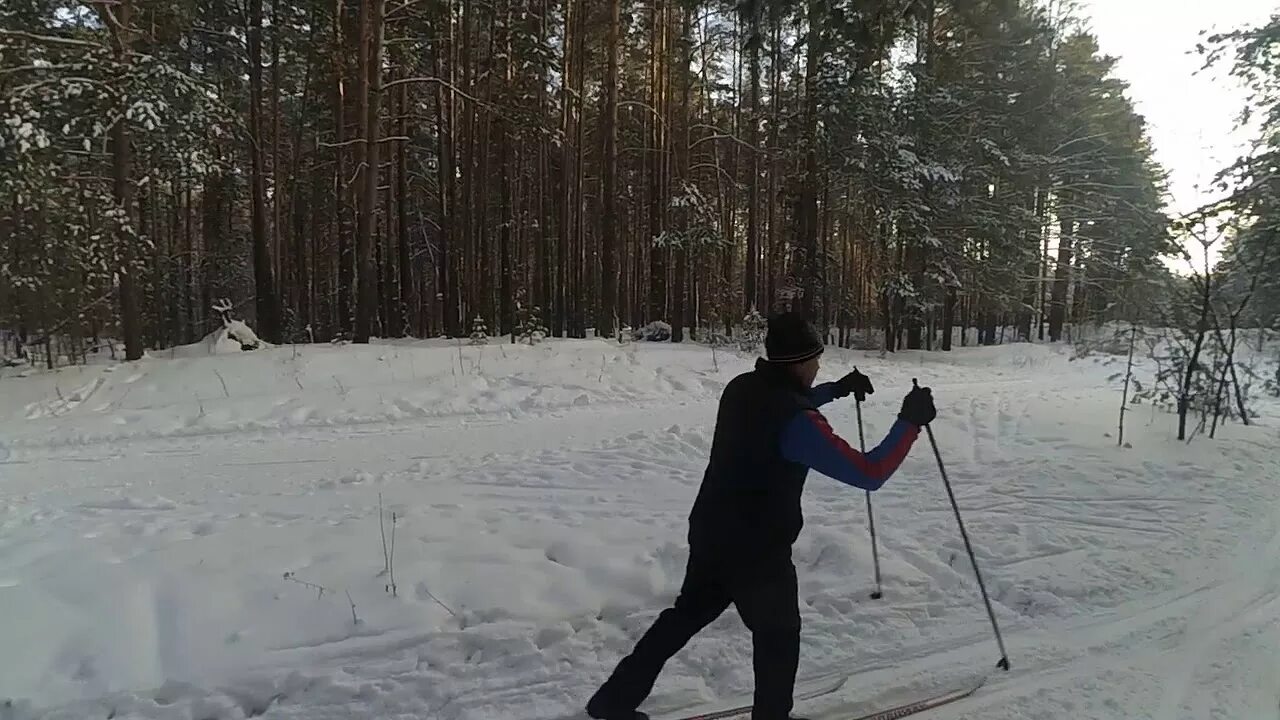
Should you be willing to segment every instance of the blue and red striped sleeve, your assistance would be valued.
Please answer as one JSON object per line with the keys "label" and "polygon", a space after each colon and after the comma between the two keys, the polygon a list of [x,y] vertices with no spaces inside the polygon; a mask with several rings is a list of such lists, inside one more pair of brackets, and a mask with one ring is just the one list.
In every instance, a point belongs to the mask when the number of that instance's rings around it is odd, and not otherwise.
{"label": "blue and red striped sleeve", "polygon": [[782,454],[789,460],[808,467],[843,483],[869,491],[878,490],[899,467],[920,433],[920,428],[899,418],[880,445],[864,454],[853,448],[836,434],[822,414],[815,410],[806,410],[796,415],[784,429],[781,441]]}

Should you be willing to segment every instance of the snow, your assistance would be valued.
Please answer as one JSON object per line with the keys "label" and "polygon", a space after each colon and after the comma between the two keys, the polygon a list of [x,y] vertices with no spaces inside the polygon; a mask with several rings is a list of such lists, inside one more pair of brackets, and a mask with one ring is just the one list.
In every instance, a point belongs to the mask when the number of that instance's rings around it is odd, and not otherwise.
{"label": "snow", "polygon": [[[207,343],[154,354],[140,361],[0,377],[0,716],[5,720],[94,718],[546,720],[572,714],[673,597],[683,576],[687,514],[705,466],[719,390],[753,358],[704,347],[588,340],[476,346],[439,341],[221,351]],[[1073,361],[1071,348],[1024,345],[890,356],[832,349],[823,360],[826,379],[856,364],[879,388],[863,407],[869,443],[887,430],[913,377],[932,387],[941,413],[933,425],[1013,663],[975,696],[929,714],[930,718],[1255,718],[1280,713],[1280,500],[1275,401],[1263,405],[1263,426],[1226,425],[1215,440],[1175,441],[1173,417],[1140,406],[1127,417],[1126,449],[1114,445],[1123,358],[1100,354]],[[812,475],[805,496],[806,528],[795,550],[803,621],[802,678],[857,672],[839,695],[806,706],[818,716],[848,702],[867,712],[962,680],[993,665],[999,655],[928,442],[923,436],[899,473],[874,498],[885,596],[869,600],[874,578],[863,493]],[[652,708],[732,702],[751,689],[750,637],[730,611],[669,663],[652,697]],[[856,439],[855,405],[849,400],[826,408],[835,429]],[[395,595],[387,591],[379,505],[390,545],[393,511]]]}

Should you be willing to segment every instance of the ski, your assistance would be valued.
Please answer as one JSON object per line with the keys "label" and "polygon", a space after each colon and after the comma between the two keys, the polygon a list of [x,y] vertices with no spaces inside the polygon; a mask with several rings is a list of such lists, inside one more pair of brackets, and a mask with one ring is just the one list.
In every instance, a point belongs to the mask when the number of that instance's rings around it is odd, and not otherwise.
{"label": "ski", "polygon": [[852,717],[841,715],[827,715],[832,720],[896,720],[930,710],[972,696],[986,683],[987,677],[985,676],[973,684],[953,689],[925,699],[913,701],[858,717]]}
{"label": "ski", "polygon": [[[691,714],[662,716],[662,720],[726,720],[751,713],[753,704],[749,701],[744,704],[712,711]],[[795,702],[803,702],[819,698],[836,692],[842,688],[849,679],[849,675],[841,675],[821,683],[810,689],[795,696]]]}

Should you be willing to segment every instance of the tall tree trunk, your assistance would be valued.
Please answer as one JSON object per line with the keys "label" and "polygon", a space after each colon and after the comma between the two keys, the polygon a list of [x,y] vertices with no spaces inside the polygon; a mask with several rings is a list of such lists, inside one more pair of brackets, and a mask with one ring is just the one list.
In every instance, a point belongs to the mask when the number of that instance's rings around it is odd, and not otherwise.
{"label": "tall tree trunk", "polygon": [[[415,326],[414,312],[418,305],[416,301],[411,260],[408,215],[409,196],[408,169],[409,140],[398,142],[396,158],[396,220],[399,280],[397,313],[403,335],[409,335]],[[410,137],[408,115],[410,111],[409,98],[409,87],[407,83],[400,86],[399,99],[399,127],[398,132],[401,137]],[[401,78],[408,76],[408,70],[405,65],[406,60],[402,52],[399,65]]]}
{"label": "tall tree trunk", "polygon": [[1067,292],[1072,262],[1075,227],[1074,210],[1071,206],[1071,196],[1065,193],[1059,193],[1059,209],[1060,227],[1058,253],[1052,289],[1049,316],[1049,334],[1051,342],[1057,342],[1061,340],[1066,311]]}
{"label": "tall tree trunk", "polygon": [[[141,359],[144,351],[140,313],[139,290],[135,276],[136,248],[137,239],[131,232],[116,233],[119,262],[117,271],[122,332],[126,348],[126,360],[133,361]],[[113,195],[115,202],[131,225],[133,214],[132,158],[130,148],[130,137],[124,116],[129,104],[129,98],[122,96],[119,102],[120,117],[110,130],[110,150],[112,166]],[[132,20],[133,0],[121,0],[115,11],[115,18],[123,30],[113,28],[113,49],[118,62],[129,63],[132,53],[131,24]]]}
{"label": "tall tree trunk", "polygon": [[617,211],[617,167],[618,161],[617,144],[619,60],[619,40],[621,24],[621,0],[609,0],[609,16],[605,47],[606,63],[604,86],[605,106],[600,118],[603,168],[601,183],[602,216],[601,223],[601,298],[596,319],[597,336],[610,337],[614,334],[614,319],[618,312]]}
{"label": "tall tree trunk", "polygon": [[664,171],[667,164],[667,151],[664,114],[665,100],[665,79],[664,62],[666,51],[667,0],[655,0],[652,12],[651,45],[651,107],[654,114],[651,125],[651,136],[648,150],[652,155],[650,169],[649,222],[650,256],[650,284],[648,321],[668,320],[666,313],[668,295],[666,257],[668,253],[667,249],[656,244],[663,233],[665,212]]}
{"label": "tall tree trunk", "polygon": [[[461,333],[457,277],[453,267],[457,238],[456,222],[457,190],[454,132],[454,102],[452,90],[438,84],[437,89],[438,131],[437,135],[439,160],[438,166],[439,200],[439,239],[440,251],[437,266],[443,329],[447,337],[459,337]],[[449,28],[444,50],[436,55],[440,75],[448,78],[451,85],[454,75],[452,5],[450,1],[446,22]]]}
{"label": "tall tree trunk", "polygon": [[1186,361],[1180,381],[1179,395],[1177,400],[1178,422],[1178,440],[1185,440],[1187,421],[1190,410],[1191,395],[1195,374],[1200,371],[1200,357],[1209,326],[1212,292],[1212,273],[1208,270],[1207,259],[1208,252],[1206,248],[1206,272],[1200,284],[1200,307],[1192,350]]}
{"label": "tall tree trunk", "polygon": [[[290,307],[296,308],[296,283],[290,283],[291,265],[299,260],[287,251],[283,244],[283,223],[282,219],[283,205],[287,196],[284,191],[285,183],[281,155],[281,78],[280,67],[281,39],[280,0],[273,0],[271,26],[271,85],[272,89],[271,104],[272,119],[271,146],[272,217],[271,232],[271,250],[274,261],[273,276],[278,282],[276,300],[279,316],[281,340],[286,329],[286,310]],[[297,175],[293,174],[292,184],[296,184]]]}
{"label": "tall tree trunk", "polygon": [[763,43],[761,20],[762,0],[751,0],[747,5],[749,12],[746,46],[750,77],[746,141],[749,145],[747,226],[746,255],[743,285],[744,291],[744,313],[759,306],[757,284],[759,272],[760,238],[760,156],[763,150],[759,145],[761,78],[760,50]]}
{"label": "tall tree trunk", "polygon": [[[378,325],[381,337],[401,337],[401,331],[399,319],[400,315],[396,310],[398,293],[396,287],[398,280],[396,269],[396,253],[393,246],[395,235],[394,220],[396,216],[395,209],[396,200],[394,177],[394,163],[388,162],[388,187],[379,193],[383,208],[380,222],[375,221],[378,239],[378,258],[380,301],[380,317]],[[387,156],[391,158],[391,150]]]}
{"label": "tall tree trunk", "polygon": [[569,297],[567,291],[569,266],[571,262],[572,209],[573,205],[572,195],[573,187],[571,168],[574,155],[570,146],[570,138],[575,137],[572,131],[573,50],[576,46],[573,40],[576,13],[580,11],[578,2],[574,0],[564,0],[564,25],[561,75],[562,79],[561,96],[561,135],[559,185],[559,213],[556,272],[555,305],[552,334],[557,337],[563,336],[567,326]]}
{"label": "tall tree trunk", "polygon": [[377,278],[373,255],[373,234],[376,211],[379,171],[379,146],[383,9],[386,0],[368,0],[361,3],[360,16],[359,87],[358,93],[363,141],[361,145],[361,163],[358,184],[360,194],[359,217],[356,246],[358,290],[354,342],[367,343],[370,339],[377,300]]}
{"label": "tall tree trunk", "polygon": [[573,253],[570,262],[570,271],[573,290],[572,299],[572,313],[573,337],[586,338],[585,306],[589,301],[585,277],[587,258],[585,222],[586,205],[585,200],[586,149],[584,116],[585,98],[587,15],[587,5],[585,0],[580,0],[575,16],[577,22],[574,55],[576,66],[574,77],[575,95],[575,114],[574,213]]}
{"label": "tall tree trunk", "polygon": [[[676,171],[681,182],[692,183],[689,172],[691,146],[691,68],[692,60],[691,11],[685,7],[682,13],[680,43],[683,47],[682,60],[676,71],[681,80],[681,110],[680,127],[683,135],[679,140],[679,156]],[[675,263],[672,316],[671,323],[673,327],[672,342],[684,341],[684,328],[687,322],[686,307],[688,296],[689,215],[691,210],[686,206],[679,210],[679,227],[680,241],[675,250]],[[672,112],[672,121],[676,113]]]}
{"label": "tall tree trunk", "polygon": [[182,331],[182,342],[187,344],[194,343],[197,338],[197,329],[194,301],[198,256],[195,246],[193,227],[193,201],[191,185],[185,185],[183,250],[185,262],[182,268],[183,273],[182,296],[185,322]]}
{"label": "tall tree trunk", "polygon": [[[500,114],[497,119],[499,144],[499,176],[500,212],[498,233],[499,277],[499,321],[496,333],[505,336],[512,332],[514,325],[511,255],[519,202],[518,198],[513,199],[513,176],[520,177],[520,167],[513,167],[513,129],[510,122]],[[501,87],[504,92],[511,93],[515,86],[512,58],[513,48],[511,39],[513,18],[511,4],[506,4],[504,11],[504,18],[496,42],[501,54]]]}
{"label": "tall tree trunk", "polygon": [[273,275],[273,264],[266,222],[267,216],[265,197],[265,144],[262,129],[261,107],[263,91],[262,68],[262,40],[263,0],[250,0],[249,25],[246,31],[249,67],[250,100],[249,104],[251,145],[251,227],[256,298],[257,334],[268,342],[277,343],[281,342],[279,301]]}
{"label": "tall tree trunk", "polygon": [[771,58],[771,88],[770,92],[771,118],[768,141],[769,154],[766,219],[768,227],[768,241],[764,253],[768,263],[766,270],[766,294],[761,312],[767,315],[772,313],[774,304],[777,300],[778,281],[781,277],[782,246],[778,196],[779,187],[778,182],[781,171],[780,162],[773,149],[779,147],[782,112],[781,103],[782,51],[781,10],[771,6],[770,12],[772,29]]}
{"label": "tall tree trunk", "polygon": [[[554,225],[554,203],[552,199],[553,186],[548,133],[539,133],[538,141],[536,214],[537,228],[537,277],[532,305],[543,313],[549,312],[552,306],[552,266],[553,262],[551,232]],[[538,68],[537,79],[537,112],[540,117],[547,117],[549,113],[547,88],[548,84],[549,67],[543,65]],[[550,11],[550,0],[539,0],[539,10],[535,32],[539,46],[547,42],[548,35],[547,15]],[[543,321],[548,317],[544,314]]]}
{"label": "tall tree trunk", "polygon": [[[315,140],[308,149],[303,147],[305,118],[310,116],[311,79],[313,70],[313,56],[308,53],[302,87],[302,108],[294,129],[291,164],[293,181],[291,197],[293,215],[292,230],[291,296],[296,314],[296,332],[304,332],[312,323],[312,299],[310,269],[309,244],[306,240],[307,220],[312,219],[311,226],[313,233],[316,225],[309,214],[320,207],[314,201],[316,180],[313,173],[306,173],[307,181],[300,179],[305,176],[300,171],[302,159],[309,156],[315,162]],[[316,34],[315,15],[313,11],[310,20],[309,42],[314,43]],[[279,96],[277,75],[276,110],[278,128]],[[278,55],[272,72],[279,66]]]}
{"label": "tall tree trunk", "polygon": [[352,325],[351,301],[353,297],[353,264],[351,254],[351,234],[346,210],[347,186],[347,167],[345,162],[346,116],[345,51],[348,46],[343,29],[345,11],[342,0],[335,0],[335,46],[334,50],[335,92],[334,114],[335,128],[334,220],[336,237],[336,260],[337,300],[335,304],[337,332],[345,337],[350,333]]}
{"label": "tall tree trunk", "polygon": [[823,34],[826,0],[809,0],[807,14],[808,28],[804,93],[804,171],[800,196],[799,219],[799,270],[803,291],[801,308],[807,319],[814,319],[816,287],[820,264],[817,241],[818,231],[818,193],[819,173],[817,155],[818,104],[817,100],[819,69],[825,53]]}

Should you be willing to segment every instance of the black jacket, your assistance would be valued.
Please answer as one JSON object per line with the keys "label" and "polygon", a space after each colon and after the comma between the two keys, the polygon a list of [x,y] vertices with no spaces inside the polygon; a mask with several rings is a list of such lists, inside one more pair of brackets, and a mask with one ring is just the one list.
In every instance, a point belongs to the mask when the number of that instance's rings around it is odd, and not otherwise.
{"label": "black jacket", "polygon": [[779,442],[786,423],[798,413],[816,407],[808,392],[787,368],[760,361],[754,371],[742,374],[729,383],[721,397],[708,467],[690,516],[689,540],[692,552],[708,552],[730,561],[756,562],[790,557],[790,550],[803,526],[801,497],[809,468],[783,458]]}

